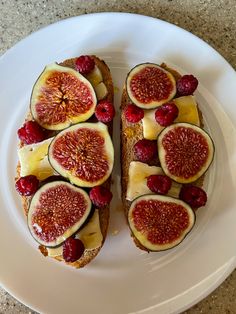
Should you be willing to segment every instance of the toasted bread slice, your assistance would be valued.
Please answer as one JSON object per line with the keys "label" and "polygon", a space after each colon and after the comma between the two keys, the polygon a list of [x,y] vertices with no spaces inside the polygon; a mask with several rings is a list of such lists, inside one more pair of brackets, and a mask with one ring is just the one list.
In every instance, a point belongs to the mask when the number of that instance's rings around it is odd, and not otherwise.
{"label": "toasted bread slice", "polygon": [[[98,247],[93,249],[85,250],[81,258],[73,263],[65,263],[72,266],[76,268],[81,268],[88,264],[98,253],[103,245],[106,238],[109,220],[109,206],[98,209],[99,216],[100,228],[103,237],[102,244]],[[113,103],[114,93],[114,89],[111,74],[109,69],[105,62],[97,57],[98,56],[91,56],[94,60],[96,65],[101,71],[103,77],[103,81],[106,86],[108,93],[105,98]],[[31,197],[22,196],[21,198],[22,202],[22,206],[25,214],[27,216],[30,201]],[[61,63],[59,63],[63,66],[68,67],[75,69],[75,64],[76,58],[71,58],[73,59],[68,59]],[[41,245],[40,244],[39,249],[44,256],[47,256],[48,254],[47,248]],[[17,168],[16,181],[20,177],[20,173],[21,167],[20,163],[18,163]],[[103,185],[110,189],[111,183],[111,178],[109,178]],[[108,126],[110,135],[112,135],[112,121]],[[65,262],[62,256],[56,256],[55,259],[59,261],[63,261]],[[26,120],[32,120],[32,116],[30,112],[27,115]],[[94,115],[89,119],[94,122]],[[21,147],[25,145],[21,142],[18,147]]]}
{"label": "toasted bread slice", "polygon": [[[135,123],[129,123],[126,119],[124,113],[124,109],[128,104],[132,103],[129,97],[125,86],[124,85],[121,101],[121,107],[120,105],[121,113],[121,130],[120,134],[121,150],[120,156],[121,162],[121,181],[122,197],[122,201],[124,212],[128,224],[128,213],[131,203],[131,202],[126,199],[127,190],[129,175],[129,168],[131,161],[137,160],[135,157],[133,147],[137,141],[143,139],[143,130],[142,121]],[[175,70],[168,67],[164,62],[160,65],[166,70],[172,73],[176,81],[182,76]],[[131,230],[131,236],[136,246],[141,249],[145,251],[150,251],[142,245],[135,237]],[[198,186],[203,186],[204,175],[197,180],[194,184]],[[198,107],[198,111],[200,122],[201,127],[203,127],[203,123],[202,114]],[[155,160],[149,165],[156,166],[160,166],[159,160]]]}

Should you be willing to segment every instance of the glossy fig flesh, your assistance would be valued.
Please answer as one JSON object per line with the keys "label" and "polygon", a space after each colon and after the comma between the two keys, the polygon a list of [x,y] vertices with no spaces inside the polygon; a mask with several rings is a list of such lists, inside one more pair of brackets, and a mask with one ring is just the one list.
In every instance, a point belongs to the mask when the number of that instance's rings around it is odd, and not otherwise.
{"label": "glossy fig flesh", "polygon": [[175,79],[171,73],[159,66],[155,64],[151,63],[143,63],[145,64],[140,64],[134,67],[129,73],[126,80],[126,89],[129,97],[132,102],[137,106],[146,109],[150,109],[155,108],[171,100],[175,96],[176,92],[176,83]]}
{"label": "glossy fig flesh", "polygon": [[163,251],[174,247],[181,243],[186,236],[191,230],[195,222],[195,216],[194,212],[189,205],[182,201],[171,197],[160,195],[144,195],[134,200],[131,205],[128,214],[128,222],[133,235],[140,244],[149,251]]}
{"label": "glossy fig flesh", "polygon": [[34,195],[31,201],[27,218],[29,230],[36,241],[42,245],[49,247],[55,247],[59,245],[72,235],[84,224],[90,213],[92,207],[90,199],[87,193],[83,190],[70,184],[70,183],[62,181],[53,181],[42,186]]}
{"label": "glossy fig flesh", "polygon": [[30,105],[32,116],[43,128],[51,130],[61,130],[73,124],[85,121],[93,115],[97,101],[96,94],[92,85],[83,75],[73,69],[59,65],[55,63],[50,65],[46,66],[44,70],[36,82],[33,88]]}
{"label": "glossy fig flesh", "polygon": [[81,123],[61,131],[52,141],[49,148],[49,162],[55,170],[57,172],[64,177],[70,180],[70,182],[78,186],[85,187],[91,187],[100,185],[106,181],[110,175],[113,167],[114,159],[114,148],[106,125],[100,122],[96,123]]}
{"label": "glossy fig flesh", "polygon": [[157,140],[158,144],[158,153],[161,166],[166,175],[178,183],[190,183],[195,181],[203,175],[207,170],[212,162],[214,155],[214,145],[212,139],[204,130],[197,126],[187,123],[175,123],[165,128],[159,135]]}

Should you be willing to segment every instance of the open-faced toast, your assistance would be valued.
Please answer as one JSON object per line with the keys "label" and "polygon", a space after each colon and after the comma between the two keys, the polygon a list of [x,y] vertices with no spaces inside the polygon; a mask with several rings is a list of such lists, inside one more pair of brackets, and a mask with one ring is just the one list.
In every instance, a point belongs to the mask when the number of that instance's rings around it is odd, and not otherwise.
{"label": "open-faced toast", "polygon": [[[203,135],[200,134],[203,127],[203,117],[192,91],[185,94],[180,92],[181,76],[178,72],[170,68],[164,63],[159,66],[151,63],[144,63],[136,66],[128,73],[122,95],[121,104],[121,171],[122,201],[125,214],[136,246],[143,250],[150,251],[162,251],[175,246],[180,243],[192,228],[195,222],[195,210],[206,202],[206,195],[202,188],[204,177],[204,173],[212,161],[214,153],[214,146],[208,134],[203,131]],[[167,147],[173,147],[172,141],[174,137],[168,135],[176,128],[186,130],[199,135],[202,139],[206,137],[210,142],[205,145],[208,152],[205,168],[194,177],[181,179],[181,175],[172,176],[168,170],[168,162],[178,166],[178,160],[173,160],[179,153],[176,148],[181,147],[181,137],[179,135],[174,154],[169,150],[167,155]],[[164,121],[164,110],[166,110],[166,104],[171,104],[171,108],[177,109],[177,113],[169,124],[160,124],[156,113],[157,109],[164,108],[161,117]],[[181,219],[174,227],[174,220],[179,220],[174,211],[178,206],[182,208],[178,215],[184,214],[188,223],[181,229]],[[202,198],[199,204],[191,202],[186,196],[190,195],[194,188],[196,193],[201,193]],[[196,90],[197,80],[191,75],[187,75],[182,78],[192,80]],[[197,153],[200,159],[205,153],[199,149]],[[161,190],[157,190],[157,184],[162,185]],[[165,147],[163,138],[166,132],[169,137],[165,137]],[[169,214],[163,209],[169,206]],[[150,100],[145,98],[149,92]],[[172,236],[168,237],[168,233],[172,232]],[[170,186],[165,190],[166,183]],[[177,231],[174,236],[173,230]],[[165,182],[161,183],[164,177]]]}
{"label": "open-faced toast", "polygon": [[[70,176],[64,175],[60,176],[51,166],[50,162],[48,162],[48,150],[55,138],[66,128],[62,126],[59,130],[54,129],[49,131],[50,127],[46,126],[47,130],[44,129],[45,139],[39,143],[27,144],[21,140],[18,147],[19,161],[17,166],[16,185],[22,177],[26,177],[32,175],[37,177],[39,181],[39,187],[41,187],[49,182],[59,181],[63,183],[64,181],[74,183]],[[82,239],[84,242],[85,249],[81,257],[75,261],[66,263],[77,268],[83,267],[91,261],[99,252],[106,238],[109,219],[109,203],[102,206],[97,206],[93,204],[92,208],[86,221],[77,232],[73,233],[73,237]],[[86,80],[80,85],[83,89],[88,83],[91,91],[93,90],[94,104],[96,106],[98,101],[113,103],[113,84],[110,70],[104,61],[95,56],[89,56],[90,62],[92,59],[95,64],[92,71],[87,71],[88,73],[82,73]],[[60,261],[65,261],[63,257],[63,242],[58,246],[50,248],[45,245],[40,244],[39,249],[43,255],[52,257]],[[59,71],[64,74],[64,70],[68,74],[71,69],[78,71],[77,62],[78,57],[72,59],[68,59],[59,64],[59,69],[57,64],[53,65],[52,73]],[[34,86],[31,98],[31,109],[26,118],[26,121],[33,121],[38,118],[35,112],[34,97],[39,101]],[[22,206],[26,216],[28,216],[29,208],[33,206],[31,201],[35,194],[28,196],[21,193]],[[80,124],[87,123],[92,131],[94,126],[99,122],[95,114],[95,107],[87,119],[83,118]],[[110,173],[112,169],[113,163],[112,163],[107,177],[96,185],[105,187],[106,189],[110,189],[111,181]],[[112,118],[106,125],[102,123],[102,128],[112,137]],[[72,73],[72,80],[68,86],[65,94],[63,94],[63,101],[67,101],[66,96],[70,97],[70,85],[74,87],[73,79],[76,74]],[[90,186],[82,183],[82,188],[88,194],[94,184]],[[36,83],[40,85],[44,71]],[[40,116],[42,126],[42,122],[47,120]],[[38,171],[37,166],[42,167],[41,172]],[[72,121],[72,125],[79,125]],[[113,151],[113,146],[109,148]],[[57,92],[61,91],[59,87]],[[17,189],[19,190],[19,183]]]}

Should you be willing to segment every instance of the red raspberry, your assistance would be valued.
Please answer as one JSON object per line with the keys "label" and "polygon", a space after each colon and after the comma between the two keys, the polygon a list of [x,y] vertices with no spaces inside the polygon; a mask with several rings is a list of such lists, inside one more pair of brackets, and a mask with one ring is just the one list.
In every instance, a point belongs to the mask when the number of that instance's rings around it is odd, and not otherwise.
{"label": "red raspberry", "polygon": [[86,55],[82,55],[76,59],[75,66],[76,70],[80,72],[82,74],[87,74],[91,72],[94,68],[95,67],[95,63],[93,59],[90,56]]}
{"label": "red raspberry", "polygon": [[77,239],[70,237],[63,243],[63,257],[66,262],[74,262],[80,258],[82,256],[85,249],[83,242],[79,239]]}
{"label": "red raspberry", "polygon": [[169,102],[165,104],[157,108],[157,109],[155,112],[155,119],[157,123],[164,127],[171,125],[177,117],[179,112],[178,108],[173,102]]}
{"label": "red raspberry", "polygon": [[160,194],[167,194],[171,187],[172,183],[171,179],[165,175],[150,175],[147,179],[147,185],[150,190],[155,193]]}
{"label": "red raspberry", "polygon": [[17,133],[20,140],[25,144],[30,144],[39,142],[43,141],[46,137],[46,133],[42,127],[35,121],[28,121],[24,123],[23,127],[20,128]]}
{"label": "red raspberry", "polygon": [[200,207],[205,205],[207,201],[207,195],[205,191],[199,187],[190,185],[186,185],[186,186],[183,185],[180,192],[179,197],[180,199],[184,201],[191,206],[191,207],[196,209]]}
{"label": "red raspberry", "polygon": [[27,175],[29,176],[22,177],[16,181],[15,186],[15,187],[19,194],[23,195],[24,196],[29,196],[33,194],[37,191],[39,185],[39,181],[36,176],[32,175]]}
{"label": "red raspberry", "polygon": [[132,123],[136,123],[140,121],[144,116],[144,110],[138,107],[133,104],[128,104],[124,110],[125,117],[128,122]]}
{"label": "red raspberry", "polygon": [[106,100],[101,100],[97,105],[95,111],[95,115],[98,120],[104,123],[108,123],[111,122],[115,115],[115,109],[113,105],[110,101]]}
{"label": "red raspberry", "polygon": [[148,162],[152,161],[153,159],[157,157],[157,145],[156,141],[155,141],[144,139],[137,141],[136,144],[134,146],[134,153],[138,160],[145,163]]}
{"label": "red raspberry", "polygon": [[183,96],[192,95],[196,89],[198,85],[198,81],[197,78],[192,75],[184,75],[178,80],[176,84],[177,90],[177,95],[179,96]]}
{"label": "red raspberry", "polygon": [[112,192],[106,188],[102,186],[96,186],[91,189],[89,195],[91,200],[94,205],[100,208],[100,207],[104,207],[110,203],[113,195],[112,196]]}

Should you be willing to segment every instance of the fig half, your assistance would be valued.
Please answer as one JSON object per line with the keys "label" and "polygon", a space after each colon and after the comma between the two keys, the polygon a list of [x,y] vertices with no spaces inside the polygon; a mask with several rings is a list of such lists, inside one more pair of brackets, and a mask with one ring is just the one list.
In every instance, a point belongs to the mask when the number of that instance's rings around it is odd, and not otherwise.
{"label": "fig half", "polygon": [[187,123],[174,123],[163,130],[159,135],[157,140],[158,146],[158,153],[161,166],[166,175],[178,183],[190,183],[195,181],[205,173],[212,162],[214,155],[214,145],[212,139],[204,130],[197,126]]}
{"label": "fig half", "polygon": [[150,251],[163,251],[177,246],[191,230],[195,222],[195,214],[189,205],[182,201],[171,197],[159,195],[144,195],[133,201],[128,212],[128,219],[129,225],[134,236],[143,247]]}
{"label": "fig half", "polygon": [[70,183],[62,181],[54,181],[44,185],[36,192],[31,201],[27,218],[29,230],[36,241],[42,245],[49,247],[56,247],[62,243],[79,229],[84,224],[90,213],[92,207],[90,199],[87,193],[83,190],[70,184]]}
{"label": "fig half", "polygon": [[136,66],[130,71],[127,77],[126,82],[126,89],[129,97],[133,103],[139,107],[146,109],[150,109],[155,108],[169,101],[175,96],[176,92],[176,83],[175,79],[171,73],[159,66],[155,64],[151,63],[144,63]]}
{"label": "fig half", "polygon": [[62,131],[54,138],[49,147],[49,154],[48,152],[49,161],[53,168],[62,176],[69,179],[72,184],[83,187],[91,187],[99,185],[105,182],[110,175],[113,167],[114,159],[114,148],[106,125],[100,122],[96,123],[81,123],[70,127]]}
{"label": "fig half", "polygon": [[87,79],[78,72],[73,69],[54,63],[45,67],[44,71],[40,75],[33,88],[30,104],[32,116],[40,125],[46,129],[53,130],[60,130],[64,129],[72,124],[75,124],[79,122],[85,121],[93,115],[97,101],[96,95],[93,87]]}

